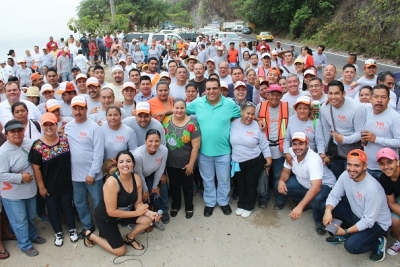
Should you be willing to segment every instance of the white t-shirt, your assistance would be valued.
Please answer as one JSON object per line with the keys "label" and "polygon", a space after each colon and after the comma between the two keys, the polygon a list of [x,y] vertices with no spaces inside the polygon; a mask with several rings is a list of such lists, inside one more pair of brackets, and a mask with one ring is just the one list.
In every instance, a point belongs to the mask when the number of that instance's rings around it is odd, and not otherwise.
{"label": "white t-shirt", "polygon": [[299,94],[295,96],[290,95],[289,92],[285,93],[282,98],[281,101],[286,102],[288,102],[288,104],[291,108],[296,102],[298,97],[310,94],[306,91],[299,91]]}
{"label": "white t-shirt", "polygon": [[[4,101],[0,103],[0,122],[2,126],[3,126],[10,120],[14,118],[11,111],[11,107],[8,101]],[[28,113],[28,117],[29,119],[33,119],[40,122],[41,118],[42,115],[38,109],[32,102],[22,99],[20,99],[20,102],[24,102],[26,105],[29,111]]]}
{"label": "white t-shirt", "polygon": [[170,88],[170,96],[174,97],[175,98],[179,98],[186,99],[185,86],[186,84],[182,86],[178,85],[175,81],[175,83],[171,83]]}

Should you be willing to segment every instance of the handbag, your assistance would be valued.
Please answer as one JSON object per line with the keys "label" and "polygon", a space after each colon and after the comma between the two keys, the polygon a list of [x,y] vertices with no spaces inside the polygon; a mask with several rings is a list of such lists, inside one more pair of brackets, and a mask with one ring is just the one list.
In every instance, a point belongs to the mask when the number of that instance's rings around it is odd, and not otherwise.
{"label": "handbag", "polygon": [[266,171],[267,170],[263,170],[260,174],[258,181],[257,188],[257,193],[261,196],[266,196],[269,190],[269,177]]}
{"label": "handbag", "polygon": [[[336,144],[335,145],[333,136],[331,136],[331,137],[328,144],[327,152],[326,152],[328,156],[335,158],[339,158],[346,159],[349,152],[355,149],[363,149],[362,144],[361,146],[361,141],[359,141],[355,143],[350,144],[346,144],[340,143]],[[330,113],[334,130],[336,132],[335,122],[333,117],[332,106],[331,104],[330,106]]]}

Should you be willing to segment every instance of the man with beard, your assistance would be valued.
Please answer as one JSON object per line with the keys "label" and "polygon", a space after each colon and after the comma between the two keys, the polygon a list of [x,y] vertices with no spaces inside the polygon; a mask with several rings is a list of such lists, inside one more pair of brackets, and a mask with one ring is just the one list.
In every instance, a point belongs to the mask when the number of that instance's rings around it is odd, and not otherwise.
{"label": "man with beard", "polygon": [[[114,93],[112,89],[107,87],[101,89],[100,94],[101,107],[97,109],[97,112],[91,114],[90,117],[91,119],[100,125],[105,121],[106,121],[106,109],[111,106],[114,105],[115,99]],[[129,116],[128,115],[124,109],[121,109],[121,119],[127,118]]]}
{"label": "man with beard", "polygon": [[363,150],[356,149],[349,152],[347,156],[347,160],[346,171],[342,173],[329,195],[326,201],[326,208],[319,211],[321,215],[324,213],[323,222],[326,226],[332,223],[333,218],[339,219],[344,223],[340,226],[335,224],[337,231],[336,235],[325,240],[332,244],[339,244],[344,243],[344,247],[350,254],[362,254],[371,251],[370,260],[374,262],[380,262],[384,260],[386,255],[386,238],[383,236],[391,224],[391,216],[384,191],[379,182],[367,173],[367,156]]}
{"label": "man with beard", "polygon": [[397,255],[400,251],[400,196],[400,180],[399,178],[400,174],[400,170],[398,153],[393,150],[389,148],[383,148],[378,151],[377,156],[377,161],[381,170],[383,173],[380,178],[380,182],[385,192],[387,199],[388,204],[391,211],[392,223],[392,230],[396,237],[396,242],[392,246],[387,249],[387,253],[391,255]]}
{"label": "man with beard", "polygon": [[293,221],[299,219],[307,205],[311,205],[313,212],[313,218],[316,225],[316,230],[319,235],[325,235],[324,226],[322,222],[322,215],[316,211],[324,208],[326,199],[331,189],[336,182],[336,178],[326,165],[324,165],[319,155],[310,148],[307,136],[304,132],[295,132],[292,137],[292,147],[288,150],[293,159],[291,166],[286,160],[277,185],[277,191],[281,194],[293,198],[298,203],[289,216]]}
{"label": "man with beard", "polygon": [[114,66],[111,73],[113,81],[113,83],[108,85],[107,87],[111,88],[113,91],[115,96],[115,100],[121,102],[123,101],[122,88],[124,81],[124,71],[122,67],[117,65],[118,66]]}
{"label": "man with beard", "polygon": [[207,78],[208,80],[209,75],[213,74],[215,74],[213,73],[218,74],[215,67],[215,63],[213,59],[211,58],[209,58],[206,62],[207,69],[204,75],[206,79]]}
{"label": "man with beard", "polygon": [[142,73],[142,75],[145,75],[150,77],[151,81],[152,90],[155,91],[157,83],[158,83],[161,77],[159,73],[157,72],[158,64],[159,60],[155,57],[150,57],[148,61],[148,71]]}
{"label": "man with beard", "polygon": [[89,97],[87,100],[88,114],[90,114],[96,112],[101,106],[100,98],[101,100],[100,93],[101,87],[97,78],[93,77],[91,77],[86,80],[86,86],[88,90],[88,93]]}

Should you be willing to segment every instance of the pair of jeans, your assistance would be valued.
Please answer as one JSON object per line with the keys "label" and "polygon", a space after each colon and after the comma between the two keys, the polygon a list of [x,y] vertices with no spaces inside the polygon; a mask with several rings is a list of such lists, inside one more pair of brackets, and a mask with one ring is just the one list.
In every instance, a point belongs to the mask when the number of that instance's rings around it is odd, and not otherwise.
{"label": "pair of jeans", "polygon": [[[321,185],[321,189],[317,195],[313,199],[309,204],[312,208],[312,215],[315,222],[318,223],[322,222],[323,216],[319,211],[325,208],[325,202],[331,190],[330,186],[325,185]],[[287,197],[290,197],[299,202],[302,200],[307,193],[309,189],[306,188],[299,183],[295,175],[293,173],[286,182],[287,192]],[[283,195],[278,192],[278,194]]]}
{"label": "pair of jeans", "polygon": [[86,56],[87,59],[89,59],[89,48],[87,47],[82,47],[81,50],[82,48],[82,53],[85,57]]}
{"label": "pair of jeans", "polygon": [[52,195],[46,196],[45,200],[47,207],[48,212],[48,216],[54,232],[56,233],[63,232],[61,220],[60,211],[61,210],[64,216],[69,230],[76,229],[75,223],[74,210],[72,204],[73,195],[72,191],[63,192],[63,193],[59,195]]}
{"label": "pair of jeans", "polygon": [[[379,238],[383,236],[386,231],[376,222],[375,222],[373,226],[356,233],[349,235],[345,241],[344,246],[347,251],[352,254],[362,254],[374,250],[380,245]],[[336,207],[332,210],[332,214],[333,218],[341,219],[343,223],[342,228],[346,228],[352,226],[360,220],[352,211],[349,203],[345,201],[340,201]]]}
{"label": "pair of jeans", "polygon": [[90,206],[88,200],[88,194],[89,192],[92,199],[93,205],[94,210],[100,202],[103,196],[103,192],[102,189],[103,185],[103,181],[104,180],[100,179],[95,181],[91,186],[85,182],[72,182],[73,184],[74,203],[79,215],[83,228],[84,229],[92,229],[93,225]]}
{"label": "pair of jeans", "polygon": [[367,172],[372,176],[379,182],[381,174],[382,174],[382,171],[380,170],[372,170],[367,168]]}
{"label": "pair of jeans", "polygon": [[171,209],[179,210],[181,207],[181,191],[183,191],[184,198],[185,204],[185,211],[193,211],[193,174],[187,176],[184,169],[179,168],[167,167],[168,177],[169,177],[170,189],[172,200]]}
{"label": "pair of jeans", "polygon": [[337,180],[343,172],[346,171],[347,159],[337,158],[332,158],[332,159],[329,165],[329,168],[335,176]]}
{"label": "pair of jeans", "polygon": [[[285,161],[285,157],[280,157],[282,158],[272,159],[272,163],[269,174],[269,178],[273,178],[272,183],[275,189],[275,183],[276,185],[280,177],[281,172],[283,168],[283,165]],[[275,194],[275,203],[280,204],[285,202],[286,201],[286,197],[282,197],[282,195],[278,194],[277,195],[277,190],[274,190]],[[267,203],[271,196],[271,191],[267,190],[268,193],[264,196],[259,196],[259,203]]]}
{"label": "pair of jeans", "polygon": [[72,74],[69,72],[65,72],[63,73],[62,74],[62,80],[63,82],[68,81],[72,81],[73,79]]}
{"label": "pair of jeans", "polygon": [[238,208],[240,208],[249,211],[253,210],[257,199],[257,187],[258,181],[260,174],[264,169],[265,160],[261,155],[256,158],[239,163],[240,171],[235,173],[235,177],[237,182],[237,189],[239,197],[238,203]]}
{"label": "pair of jeans", "polygon": [[[217,202],[219,206],[225,206],[229,204],[230,180],[230,160],[231,162],[230,154],[218,156],[207,156],[199,152],[198,162],[201,176],[203,178],[204,192],[203,197],[206,207],[214,207]],[[216,174],[218,183],[216,188],[215,181],[215,174]]]}
{"label": "pair of jeans", "polygon": [[3,205],[7,214],[9,221],[14,233],[17,237],[18,247],[23,251],[30,249],[32,246],[32,240],[35,240],[38,236],[36,227],[34,221],[36,214],[36,196],[26,199],[10,199],[2,198]]}
{"label": "pair of jeans", "polygon": [[100,56],[101,56],[103,60],[103,64],[106,65],[106,50],[104,49],[100,49]]}
{"label": "pair of jeans", "polygon": [[[151,193],[151,191],[153,187],[154,177],[154,173],[152,173],[152,174],[146,177],[145,176],[145,181],[148,188],[150,200],[150,203],[148,203],[154,207],[154,211],[156,212],[160,209],[161,209],[162,204],[161,203],[161,187],[160,190],[160,195],[159,195],[155,193]],[[162,208],[163,212],[165,211]],[[168,208],[167,211],[168,213]]]}

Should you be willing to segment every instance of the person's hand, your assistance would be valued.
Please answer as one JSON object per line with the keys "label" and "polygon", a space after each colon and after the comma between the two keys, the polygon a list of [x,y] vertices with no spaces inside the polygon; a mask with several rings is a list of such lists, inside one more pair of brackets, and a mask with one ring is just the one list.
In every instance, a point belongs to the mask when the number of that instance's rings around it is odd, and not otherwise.
{"label": "person's hand", "polygon": [[280,180],[279,179],[278,186],[278,192],[284,195],[287,195],[287,190],[286,183],[284,181]]}
{"label": "person's hand", "polygon": [[164,174],[163,173],[160,179],[160,184],[165,184],[167,181],[166,175]]}
{"label": "person's hand", "polygon": [[88,185],[92,185],[94,183],[95,179],[96,178],[89,176],[91,175],[87,175],[86,178],[86,182]]}
{"label": "person's hand", "polygon": [[343,134],[340,134],[336,132],[333,130],[332,129],[331,134],[336,142],[338,143],[342,143],[344,138]]}
{"label": "person's hand", "polygon": [[136,209],[136,210],[139,214],[139,216],[144,215],[145,215],[145,213],[149,211],[148,208],[148,204],[139,203],[139,204]]}
{"label": "person's hand", "polygon": [[114,105],[119,107],[122,108],[123,108],[123,105],[121,101],[118,101],[114,102]]}
{"label": "person's hand", "polygon": [[185,170],[185,175],[189,176],[189,175],[193,174],[193,170],[194,166],[192,164],[188,164],[186,165],[181,169]]}
{"label": "person's hand", "polygon": [[63,125],[60,127],[59,127],[57,131],[59,131],[57,132],[63,134],[64,132],[65,124]]}
{"label": "person's hand", "polygon": [[270,169],[270,167],[266,168],[265,169],[265,170],[267,174],[268,175],[269,175]]}
{"label": "person's hand", "polygon": [[249,67],[250,69],[250,63],[247,63],[245,67],[245,69],[246,71]]}
{"label": "person's hand", "polygon": [[160,197],[160,190],[157,186],[157,188],[153,188],[151,191],[151,194],[155,193],[159,195]]}
{"label": "person's hand", "polygon": [[334,226],[338,229],[336,235],[341,236],[345,236],[346,234],[345,235],[345,230],[338,225],[336,223]]}
{"label": "person's hand", "polygon": [[303,210],[302,208],[301,208],[297,205],[291,212],[289,215],[290,217],[293,221],[299,219],[301,217]]}
{"label": "person's hand", "polygon": [[259,119],[261,120],[257,120],[259,121],[257,122],[262,132],[265,132],[266,130],[266,124],[263,120]]}
{"label": "person's hand", "polygon": [[25,172],[26,173],[22,173],[22,179],[21,183],[30,183],[33,179],[34,178],[33,174],[32,174]]}
{"label": "person's hand", "polygon": [[98,122],[97,120],[97,124],[100,126],[102,126],[102,122],[103,123],[100,119]]}
{"label": "person's hand", "polygon": [[286,162],[291,166],[293,166],[292,159],[293,161],[292,155],[290,153],[286,153],[284,154]]}
{"label": "person's hand", "polygon": [[358,86],[358,82],[352,82],[350,86],[351,91],[352,90],[356,87]]}
{"label": "person's hand", "polygon": [[260,80],[258,79],[256,79],[254,85],[254,86],[258,91],[260,88]]}
{"label": "person's hand", "polygon": [[142,201],[149,201],[150,197],[149,199],[149,191],[145,191],[147,192],[143,192]]}
{"label": "person's hand", "polygon": [[326,227],[327,225],[332,223],[333,215],[332,217],[332,212],[326,211],[325,211],[323,219],[323,223]]}
{"label": "person's hand", "polygon": [[361,132],[361,141],[364,142],[375,142],[376,140],[376,135],[369,131],[365,130],[366,131]]}
{"label": "person's hand", "polygon": [[150,219],[151,219],[157,222],[161,219],[162,215],[158,215],[158,213],[150,211],[149,214]]}
{"label": "person's hand", "polygon": [[99,108],[95,107],[90,110],[90,114],[98,113],[98,109]]}
{"label": "person's hand", "polygon": [[160,122],[165,116],[165,112],[161,112],[159,113],[153,114],[152,117],[155,118],[155,119],[160,118]]}
{"label": "person's hand", "polygon": [[49,195],[47,190],[44,186],[43,188],[39,188],[39,194],[44,198]]}
{"label": "person's hand", "polygon": [[322,65],[320,65],[316,68],[321,69],[322,69]]}

